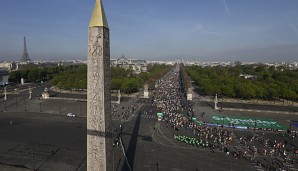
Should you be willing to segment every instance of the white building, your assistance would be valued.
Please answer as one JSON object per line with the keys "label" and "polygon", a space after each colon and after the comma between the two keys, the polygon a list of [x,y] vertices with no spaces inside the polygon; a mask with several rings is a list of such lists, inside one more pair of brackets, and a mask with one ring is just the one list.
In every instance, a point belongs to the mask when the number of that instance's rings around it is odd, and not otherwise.
{"label": "white building", "polygon": [[16,63],[12,62],[0,62],[0,69],[6,70],[10,72],[11,72],[11,71],[16,69]]}
{"label": "white building", "polygon": [[138,74],[142,72],[147,72],[147,65],[148,65],[147,61],[143,60],[135,59],[128,59],[122,55],[123,56],[116,60],[112,58],[110,62],[111,66],[119,66],[119,67],[127,69],[132,68],[132,69],[134,72],[134,73]]}

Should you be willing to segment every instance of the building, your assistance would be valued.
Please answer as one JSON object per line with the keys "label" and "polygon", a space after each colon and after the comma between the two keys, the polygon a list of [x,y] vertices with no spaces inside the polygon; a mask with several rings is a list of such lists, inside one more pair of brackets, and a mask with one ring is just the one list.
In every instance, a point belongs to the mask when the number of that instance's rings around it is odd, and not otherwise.
{"label": "building", "polygon": [[250,80],[255,79],[258,77],[256,75],[244,74],[240,74],[239,78],[240,77],[246,79],[252,79]]}
{"label": "building", "polygon": [[8,82],[9,74],[7,70],[0,70],[0,84],[1,86],[7,84],[8,84]]}
{"label": "building", "polygon": [[16,63],[14,62],[0,62],[0,70],[6,70],[10,72],[16,69]]}
{"label": "building", "polygon": [[125,58],[123,54],[119,59],[111,59],[111,66],[118,66],[122,68],[128,69],[131,68],[134,72],[134,73],[138,74],[142,72],[147,72],[147,66],[148,64],[146,60],[132,59]]}

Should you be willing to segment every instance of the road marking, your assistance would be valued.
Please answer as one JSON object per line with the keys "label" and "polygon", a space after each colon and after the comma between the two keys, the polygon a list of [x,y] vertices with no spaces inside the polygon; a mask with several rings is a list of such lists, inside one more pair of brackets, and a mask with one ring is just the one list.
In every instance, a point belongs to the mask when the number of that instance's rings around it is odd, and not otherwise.
{"label": "road marking", "polygon": [[150,115],[144,114],[143,115],[139,115],[138,117],[145,118],[158,118],[154,115]]}

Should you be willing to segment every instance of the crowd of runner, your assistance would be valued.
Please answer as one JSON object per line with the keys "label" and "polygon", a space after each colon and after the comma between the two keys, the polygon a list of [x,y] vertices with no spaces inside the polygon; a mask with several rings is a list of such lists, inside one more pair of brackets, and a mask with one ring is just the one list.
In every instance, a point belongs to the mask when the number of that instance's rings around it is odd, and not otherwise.
{"label": "crowd of runner", "polygon": [[[112,115],[117,117],[119,121],[120,120],[128,120],[129,116],[133,115],[134,113],[135,115],[136,110],[138,107],[138,105],[137,104],[133,104],[128,106],[120,106],[118,107],[118,106],[114,104],[112,107],[113,107],[113,109],[111,113],[112,113]],[[117,108],[120,108],[118,110],[117,112]]]}
{"label": "crowd of runner", "polygon": [[[289,150],[287,147],[287,142],[281,142],[260,136],[256,134],[254,136],[238,137],[233,133],[234,128],[224,128],[197,124],[190,119],[193,117],[193,110],[191,104],[187,102],[180,71],[179,65],[166,75],[162,80],[152,95],[153,99],[153,103],[157,108],[158,112],[164,113],[163,122],[167,127],[172,128],[176,132],[181,129],[190,130],[192,133],[193,137],[190,136],[174,134],[173,138],[178,141],[187,144],[187,145],[200,147],[209,148],[213,151],[215,150],[222,151],[236,159],[238,159],[242,157],[258,164],[265,160],[270,164],[262,166],[269,170],[288,170],[287,163],[294,161],[290,157],[290,155],[296,155],[298,152],[297,148]],[[271,163],[267,160],[270,156]]]}

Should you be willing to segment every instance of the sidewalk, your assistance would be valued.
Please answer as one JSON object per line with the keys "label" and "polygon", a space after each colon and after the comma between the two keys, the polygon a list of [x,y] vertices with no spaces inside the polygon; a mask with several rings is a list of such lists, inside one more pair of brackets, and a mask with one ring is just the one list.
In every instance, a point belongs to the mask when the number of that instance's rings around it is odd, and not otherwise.
{"label": "sidewalk", "polygon": [[[298,102],[297,102],[286,100],[283,101],[282,99],[280,100],[270,101],[266,100],[254,99],[249,100],[243,99],[238,99],[228,98],[224,97],[226,98],[218,98],[218,102],[226,102],[235,103],[252,104],[260,104],[265,105],[282,106],[291,106],[298,107]],[[214,101],[214,97],[210,96],[203,96],[209,101]]]}

